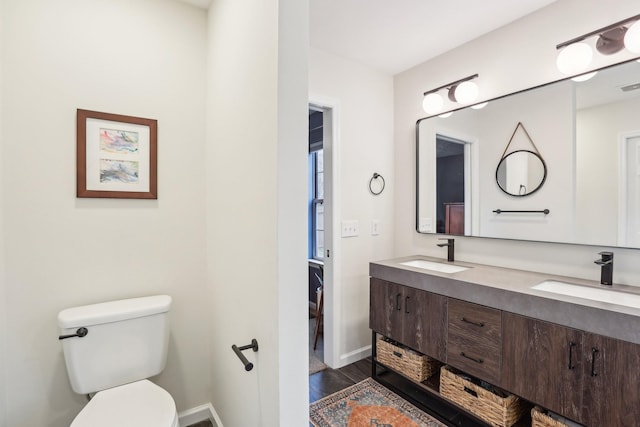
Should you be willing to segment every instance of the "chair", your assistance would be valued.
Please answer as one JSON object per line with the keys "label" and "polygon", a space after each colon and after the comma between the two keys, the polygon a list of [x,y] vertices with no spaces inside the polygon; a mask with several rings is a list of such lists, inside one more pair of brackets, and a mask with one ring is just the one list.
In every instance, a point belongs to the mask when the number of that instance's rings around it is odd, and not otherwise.
{"label": "chair", "polygon": [[314,343],[313,350],[316,350],[317,347],[318,337],[322,332],[323,314],[323,286],[319,286],[319,296],[318,301],[316,307],[316,322],[314,334]]}

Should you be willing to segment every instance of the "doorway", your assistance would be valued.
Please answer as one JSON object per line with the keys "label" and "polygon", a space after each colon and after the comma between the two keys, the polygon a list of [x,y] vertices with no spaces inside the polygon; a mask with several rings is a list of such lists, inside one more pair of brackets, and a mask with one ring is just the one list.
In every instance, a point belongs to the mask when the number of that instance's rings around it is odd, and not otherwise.
{"label": "doorway", "polygon": [[470,143],[454,138],[437,134],[436,139],[436,233],[455,235],[461,235],[470,234],[470,151]]}
{"label": "doorway", "polygon": [[308,112],[309,125],[308,130],[308,261],[309,268],[308,281],[309,309],[309,370],[311,374],[324,368],[324,341],[323,337],[324,327],[323,323],[324,311],[324,264],[325,254],[324,181],[324,109],[310,105]]}
{"label": "doorway", "polygon": [[[323,279],[322,344],[322,361],[329,367],[335,367],[338,358],[335,354],[334,340],[340,323],[339,314],[334,312],[336,303],[334,302],[335,288],[339,286],[339,277],[336,272],[340,270],[339,262],[340,258],[340,237],[335,235],[340,232],[340,227],[337,223],[340,211],[339,176],[337,165],[339,165],[338,152],[339,134],[338,130],[339,122],[339,100],[315,95],[310,97],[309,110],[322,111],[323,189],[323,201],[322,205],[324,250],[323,260]],[[314,338],[310,332],[310,340]]]}

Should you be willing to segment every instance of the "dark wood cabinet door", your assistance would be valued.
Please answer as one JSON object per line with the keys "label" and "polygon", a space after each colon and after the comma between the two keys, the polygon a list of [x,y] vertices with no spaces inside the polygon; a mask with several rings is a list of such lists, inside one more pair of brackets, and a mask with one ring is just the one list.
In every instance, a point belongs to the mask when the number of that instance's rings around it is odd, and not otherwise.
{"label": "dark wood cabinet door", "polygon": [[584,333],[583,372],[583,416],[579,421],[589,426],[604,426],[617,427],[640,426],[640,345],[635,344],[594,334]]}
{"label": "dark wood cabinet door", "polygon": [[584,366],[582,332],[577,330],[509,313],[503,312],[503,332],[502,387],[518,395],[574,420],[580,420],[582,409],[582,382]]}
{"label": "dark wood cabinet door", "polygon": [[408,346],[422,353],[442,361],[446,361],[446,336],[447,326],[446,322],[447,308],[447,298],[436,294],[404,286],[403,299],[403,337],[402,342]]}
{"label": "dark wood cabinet door", "polygon": [[397,341],[402,341],[403,304],[403,286],[375,278],[370,278],[370,313],[369,326],[372,330]]}
{"label": "dark wood cabinet door", "polygon": [[446,332],[447,298],[439,295],[371,277],[370,284],[370,306],[369,327],[374,331],[399,342],[413,349],[442,361],[446,361]]}

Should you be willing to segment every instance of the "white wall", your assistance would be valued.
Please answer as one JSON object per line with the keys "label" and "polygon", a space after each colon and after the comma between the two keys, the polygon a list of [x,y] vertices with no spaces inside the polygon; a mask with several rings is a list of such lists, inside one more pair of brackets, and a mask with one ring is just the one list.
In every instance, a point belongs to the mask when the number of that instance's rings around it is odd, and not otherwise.
{"label": "white wall", "polygon": [[[633,98],[621,102],[611,103],[578,111],[576,124],[577,144],[577,199],[579,215],[576,219],[578,229],[587,241],[610,242],[614,245],[618,238],[619,192],[621,133],[640,132],[637,112],[640,108],[640,98]],[[594,223],[598,223],[599,227],[590,227]]]}
{"label": "white wall", "polygon": [[[6,275],[4,263],[4,243],[0,244],[0,427],[7,427],[7,422],[6,389],[7,385],[6,378],[7,367],[6,358],[6,304],[5,291]],[[3,187],[3,177],[4,173],[3,160],[3,147],[4,143],[3,124],[3,75],[4,53],[4,23],[3,2],[0,0],[0,242],[4,242]]]}
{"label": "white wall", "polygon": [[[206,14],[203,10],[170,0],[94,0],[28,1],[4,0],[2,14],[2,138],[2,203],[5,273],[3,314],[10,326],[1,338],[9,350],[2,365],[6,370],[6,424],[12,427],[67,426],[85,403],[85,397],[74,394],[69,385],[59,342],[56,315],[62,309],[81,304],[167,292],[174,298],[171,321],[171,338],[167,368],[156,380],[174,396],[179,411],[210,401],[208,342],[211,305],[206,301],[204,181]],[[80,108],[158,119],[158,200],[76,199],[75,194],[75,112]]]}
{"label": "white wall", "polygon": [[[308,353],[300,350],[301,346],[308,351],[309,334],[307,325],[308,313],[307,305],[299,302],[308,300],[308,286],[300,286],[308,277],[306,258],[308,243],[307,232],[307,207],[308,188],[307,177],[308,163],[299,161],[308,157],[308,107],[307,103],[308,83],[308,19],[309,9],[308,0],[279,0],[278,21],[278,150],[278,222],[278,292],[278,380],[279,411],[278,426],[290,426],[306,424],[309,418],[308,395]],[[268,386],[260,391],[264,394],[272,392]]]}
{"label": "white wall", "polygon": [[[393,151],[393,81],[392,77],[359,64],[316,49],[311,49],[309,59],[309,89],[311,102],[324,101],[337,105],[338,139],[335,143],[337,150],[334,156],[335,204],[334,241],[338,246],[334,248],[335,282],[326,286],[332,286],[331,302],[325,302],[326,317],[332,316],[335,348],[331,354],[325,354],[325,358],[336,368],[368,355],[371,338],[368,322],[369,310],[368,287],[369,280],[368,263],[373,260],[389,258],[393,255],[393,204],[396,185],[394,178]],[[340,238],[340,224],[341,220],[359,220],[360,233],[358,237]],[[386,181],[386,188],[380,196],[374,196],[369,192],[368,183],[374,172],[380,173]],[[374,218],[380,221],[380,235],[371,236],[371,222]]]}
{"label": "white wall", "polygon": [[[212,349],[210,361],[213,403],[225,426],[257,426],[302,425],[308,422],[307,309],[306,209],[307,121],[306,93],[307,2],[291,0],[249,1],[215,0],[209,10],[207,141],[206,159],[207,167],[207,262],[209,281],[209,303],[212,313]],[[256,354],[249,351],[245,355],[256,365],[251,372],[245,372],[230,346],[247,344],[256,337],[260,348]]]}
{"label": "white wall", "polygon": [[[637,0],[618,0],[606,4],[593,0],[561,0],[549,6],[491,33],[395,76],[394,81],[395,99],[394,103],[395,163],[396,196],[395,205],[395,239],[396,255],[423,254],[444,257],[443,249],[436,247],[436,235],[419,235],[414,228],[415,185],[414,148],[415,121],[425,115],[421,108],[422,93],[427,90],[468,75],[479,73],[480,100],[492,98],[562,78],[555,65],[556,45],[572,38],[637,14]],[[456,257],[462,260],[569,275],[598,280],[600,268],[592,263],[601,247],[581,246],[456,237]],[[633,264],[638,251],[614,249],[616,255],[614,281],[623,283],[640,284],[640,274]],[[629,53],[619,53],[612,57],[596,56],[593,68],[631,58]]]}

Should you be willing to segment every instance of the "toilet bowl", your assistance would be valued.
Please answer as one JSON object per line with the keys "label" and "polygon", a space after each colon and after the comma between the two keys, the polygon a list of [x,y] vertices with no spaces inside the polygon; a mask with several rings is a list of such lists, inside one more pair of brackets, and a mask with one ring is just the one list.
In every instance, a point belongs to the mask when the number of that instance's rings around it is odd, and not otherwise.
{"label": "toilet bowl", "polygon": [[101,391],[96,394],[75,418],[69,427],[179,427],[178,418],[174,400],[168,392],[148,380],[143,380]]}

